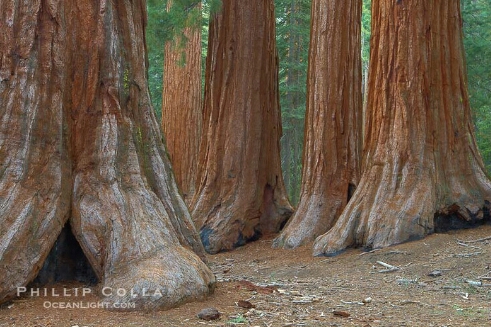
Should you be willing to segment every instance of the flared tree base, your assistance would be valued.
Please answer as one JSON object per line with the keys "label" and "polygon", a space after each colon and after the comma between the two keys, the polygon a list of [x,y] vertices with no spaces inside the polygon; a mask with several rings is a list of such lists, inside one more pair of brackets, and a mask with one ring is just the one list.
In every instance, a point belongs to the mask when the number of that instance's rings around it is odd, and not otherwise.
{"label": "flared tree base", "polygon": [[333,256],[350,247],[362,247],[368,249],[381,248],[409,241],[420,239],[435,232],[436,227],[444,222],[456,218],[461,219],[464,225],[470,225],[489,219],[489,214],[491,194],[491,187],[483,173],[472,177],[463,176],[452,178],[447,174],[452,184],[440,183],[436,184],[434,176],[430,171],[415,170],[411,173],[407,171],[395,177],[389,164],[384,167],[375,166],[363,176],[359,187],[343,213],[333,227],[326,233],[318,237],[314,242],[313,255],[318,256]]}
{"label": "flared tree base", "polygon": [[273,248],[281,248],[290,249],[299,247],[314,241],[317,237],[325,233],[331,228],[345,204],[346,194],[336,198],[335,194],[330,196],[318,195],[312,195],[308,194],[301,196],[300,204],[294,214],[280,234],[273,242]]}

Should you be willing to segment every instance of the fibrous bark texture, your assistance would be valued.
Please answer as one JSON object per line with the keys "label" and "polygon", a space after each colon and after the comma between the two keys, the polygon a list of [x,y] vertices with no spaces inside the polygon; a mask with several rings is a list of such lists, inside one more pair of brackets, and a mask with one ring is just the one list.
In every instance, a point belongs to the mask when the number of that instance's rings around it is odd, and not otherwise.
{"label": "fibrous bark texture", "polygon": [[194,193],[197,173],[197,166],[202,123],[201,64],[201,29],[189,27],[184,29],[183,36],[179,36],[166,44],[165,51],[162,104],[162,125],[169,154],[177,183],[181,190],[184,199],[188,204],[192,199]]}
{"label": "fibrous bark texture", "polygon": [[341,213],[359,181],[360,173],[362,104],[361,83],[361,43],[360,39],[361,23],[361,2],[357,0],[314,0],[312,4],[311,19],[311,35],[309,57],[307,107],[306,114],[301,197],[298,208],[279,237],[274,242],[272,246],[290,248],[297,247],[311,241],[328,231]]}
{"label": "fibrous bark texture", "polygon": [[205,297],[214,281],[212,273],[193,251],[203,256],[204,251],[185,205],[178,192],[161,138],[161,133],[150,103],[146,77],[146,52],[144,40],[144,28],[146,21],[144,1],[5,1],[1,3],[0,74],[0,225],[0,302],[10,298],[18,286],[24,286],[35,277],[65,222],[69,221],[73,232],[103,287],[127,289],[127,296],[119,297],[115,291],[104,301],[124,303],[134,302],[137,309],[167,308],[188,300]]}
{"label": "fibrous bark texture", "polygon": [[372,2],[372,31],[364,165],[364,171],[358,188],[345,210],[332,229],[314,242],[314,255],[332,255],[350,246],[363,246],[369,248],[377,248],[419,238],[438,230],[442,225],[452,226],[455,222],[474,223],[489,216],[489,204],[491,200],[491,184],[485,174],[481,158],[476,147],[468,99],[461,31],[462,22],[459,0],[437,1],[401,1],[384,0]]}
{"label": "fibrous bark texture", "polygon": [[280,166],[279,140],[281,135],[280,111],[278,101],[278,66],[274,29],[274,8],[272,0],[262,0],[244,1],[223,1],[222,12],[213,18],[210,25],[205,91],[203,136],[200,150],[197,191],[192,203],[192,213],[206,250],[211,253],[232,249],[256,238],[261,234],[277,232],[291,213],[292,209],[287,199]]}
{"label": "fibrous bark texture", "polygon": [[[67,142],[68,132],[65,128],[67,117],[63,110],[63,102],[67,95],[65,88],[69,75],[64,69],[67,58],[64,40],[68,32],[66,24],[58,24],[52,17],[62,18],[57,12],[58,4],[45,5],[44,11],[40,1],[1,1],[0,6],[1,23],[0,45],[0,227],[0,302],[14,294],[17,286],[22,286],[34,278],[70,214],[71,188],[71,168]],[[42,34],[36,35],[42,28]]]}

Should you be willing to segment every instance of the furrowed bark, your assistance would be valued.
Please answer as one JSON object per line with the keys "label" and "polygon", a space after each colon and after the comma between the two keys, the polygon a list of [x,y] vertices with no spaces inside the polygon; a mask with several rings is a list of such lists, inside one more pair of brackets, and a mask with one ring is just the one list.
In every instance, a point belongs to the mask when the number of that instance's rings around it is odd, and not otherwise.
{"label": "furrowed bark", "polygon": [[[0,183],[6,183],[0,194],[8,196],[25,183],[9,172],[21,172],[18,167],[39,167],[34,172],[38,181],[24,191],[25,203],[26,208],[17,215],[18,207],[1,206],[2,232],[2,272],[27,272],[14,280],[1,278],[0,301],[9,298],[17,286],[24,286],[34,278],[63,224],[68,218],[75,236],[101,282],[101,288],[125,289],[128,295],[120,297],[114,292],[104,300],[110,303],[135,303],[137,310],[173,307],[185,301],[202,298],[211,291],[215,277],[197,255],[204,256],[204,250],[173,178],[162,140],[160,129],[150,104],[146,75],[146,52],[143,33],[146,22],[144,1],[121,1],[117,3],[102,1],[37,2],[37,11],[19,14],[20,6],[13,8],[17,15],[13,19],[14,31],[26,29],[30,33],[26,41],[25,64],[34,75],[49,72],[46,78],[34,79],[23,88],[15,82],[24,76],[20,63],[14,63],[10,79],[3,80],[4,67],[2,62],[2,100],[24,115],[2,115],[2,121],[9,117],[12,126],[20,125],[25,129],[2,128],[0,136],[0,153],[4,154],[4,144],[12,143],[12,149],[16,149],[16,138],[20,137],[33,154],[43,150],[37,157],[24,156],[24,161],[19,165],[9,151],[5,158],[6,173],[1,176]],[[29,248],[9,243],[10,234],[16,230],[20,242],[28,242]],[[44,37],[47,29],[43,24],[45,14],[47,22],[53,24],[51,38]],[[9,46],[12,51],[5,56],[12,59],[19,42],[17,37]],[[26,127],[24,116],[32,120],[39,129]],[[35,107],[44,110],[42,115],[34,112]],[[33,103],[48,104],[37,107],[30,104],[30,97]],[[38,56],[41,51],[47,51],[46,57]],[[32,217],[21,212],[37,213]],[[43,103],[44,96],[52,102]],[[9,221],[14,214],[19,217]],[[26,179],[31,178],[27,169]],[[36,200],[41,195],[44,201]]]}
{"label": "furrowed bark", "polygon": [[192,27],[184,28],[183,35],[167,43],[165,49],[162,106],[162,126],[164,133],[167,147],[178,186],[180,187],[184,200],[188,203],[192,200],[196,186],[197,166],[202,125],[201,62],[201,29]]}
{"label": "furrowed bark", "polygon": [[66,139],[68,131],[64,128],[67,118],[63,110],[63,100],[67,96],[64,86],[67,82],[68,75],[64,68],[68,56],[63,43],[67,30],[63,24],[58,24],[62,18],[56,10],[63,10],[63,3],[34,1],[4,1],[0,3],[1,28],[0,39],[0,235],[0,302],[16,294],[16,286],[23,286],[28,281],[34,279],[69,216],[71,191],[71,167]]}
{"label": "furrowed bark", "polygon": [[456,0],[437,2],[384,0],[372,3],[372,32],[368,98],[364,172],[354,196],[333,228],[314,242],[314,255],[331,255],[351,246],[363,246],[369,248],[377,248],[421,238],[441,228],[463,225],[472,225],[489,218],[489,210],[491,198],[491,184],[484,172],[484,167],[476,146],[468,98],[462,41],[460,2]]}
{"label": "furrowed bark", "polygon": [[360,47],[361,1],[347,1],[313,0],[312,5],[311,36],[309,58],[307,108],[305,124],[305,138],[303,160],[302,187],[300,201],[297,209],[282,233],[273,243],[274,247],[294,248],[315,240],[317,236],[322,235],[330,229],[346,205],[359,180],[360,173],[362,101],[361,94],[361,51]]}
{"label": "furrowed bark", "polygon": [[273,0],[239,1],[235,0],[223,2],[222,12],[214,17],[210,25],[209,44],[205,91],[203,136],[200,150],[197,192],[192,202],[192,213],[206,250],[211,253],[232,249],[256,238],[261,234],[277,232],[293,211],[287,199],[281,171],[279,145],[281,126],[278,98],[278,66],[274,32],[274,15]]}

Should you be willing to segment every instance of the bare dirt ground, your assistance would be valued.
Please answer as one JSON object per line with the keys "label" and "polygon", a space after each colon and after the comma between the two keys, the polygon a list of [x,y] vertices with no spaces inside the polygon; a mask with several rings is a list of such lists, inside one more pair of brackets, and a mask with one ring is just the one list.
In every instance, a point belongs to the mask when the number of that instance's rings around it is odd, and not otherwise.
{"label": "bare dirt ground", "polygon": [[[474,326],[491,326],[491,233],[491,225],[486,225],[479,228],[432,235],[422,240],[366,253],[358,249],[350,250],[336,257],[311,257],[311,246],[293,250],[281,250],[271,249],[271,240],[261,240],[231,252],[209,256],[209,264],[217,276],[218,281],[215,293],[205,301],[186,304],[172,310],[148,313],[134,312],[111,312],[101,309],[62,309],[44,308],[46,301],[60,301],[60,297],[21,297],[0,308],[0,326],[38,327],[79,326],[259,326]],[[197,314],[202,308],[215,307],[221,314],[220,320],[206,321],[197,318]],[[382,265],[378,261],[400,268],[392,271]],[[83,301],[98,301],[97,296],[91,295]],[[84,286],[58,284],[56,288]],[[248,303],[238,301],[248,301],[254,308],[241,308]]]}

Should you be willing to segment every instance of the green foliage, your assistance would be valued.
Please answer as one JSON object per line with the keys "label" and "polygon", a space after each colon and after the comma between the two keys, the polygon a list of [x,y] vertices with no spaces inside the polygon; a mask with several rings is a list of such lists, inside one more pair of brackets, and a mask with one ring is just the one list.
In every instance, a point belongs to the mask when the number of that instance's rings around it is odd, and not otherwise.
{"label": "green foliage", "polygon": [[[200,27],[201,21],[201,10],[199,6],[200,1],[194,0],[172,0],[172,7],[168,5],[169,0],[148,0],[147,3],[148,17],[149,27],[147,31],[148,42],[153,38],[163,44],[167,41],[173,39],[175,35],[182,35],[182,30],[186,27]],[[166,7],[170,7],[168,11]],[[156,23],[156,27],[152,25]]]}
{"label": "green foliage", "polygon": [[204,88],[205,78],[206,60],[208,45],[209,23],[213,15],[221,10],[222,4],[222,0],[212,0],[210,1],[203,1],[202,4],[203,9],[202,14],[203,14],[202,35],[202,53],[201,51],[202,57],[202,89],[204,93],[205,86]]}
{"label": "green foliage", "polygon": [[368,66],[370,46],[371,22],[371,0],[364,0],[362,7],[362,20],[361,31],[362,53],[362,58],[363,66]]}
{"label": "green foliage", "polygon": [[[362,10],[361,35],[361,45],[362,69],[363,91],[366,89],[366,85],[368,74],[369,63],[370,49],[371,22],[371,0],[364,0]],[[363,94],[365,97],[365,92]]]}
{"label": "green foliage", "polygon": [[[182,42],[178,45],[184,48],[186,40],[182,39],[183,35],[182,30],[187,27],[196,28],[202,28],[207,25],[210,14],[221,9],[221,0],[209,0],[205,1],[193,0],[147,0],[148,25],[146,32],[149,65],[148,72],[149,86],[152,102],[157,114],[157,118],[161,116],[162,96],[163,67],[164,59],[164,48],[167,41],[175,40],[178,35]],[[173,2],[168,11],[167,9],[169,1]],[[186,57],[183,56],[181,62],[183,65]]]}
{"label": "green foliage", "polygon": [[243,324],[248,322],[246,318],[239,314],[238,316],[228,321],[228,323],[233,324]]}
{"label": "green foliage", "polygon": [[162,96],[162,87],[164,50],[165,40],[172,38],[169,34],[170,26],[167,21],[166,8],[167,1],[163,0],[147,0],[147,7],[148,25],[146,31],[146,38],[148,54],[148,72],[149,88],[153,106],[159,118],[161,116]]}
{"label": "green foliage", "polygon": [[276,14],[276,25],[277,45],[280,65],[279,70],[279,80],[280,102],[282,113],[283,136],[281,140],[282,150],[282,165],[286,187],[292,204],[298,202],[300,190],[304,121],[306,105],[306,85],[308,61],[308,52],[310,37],[310,13],[311,1],[305,0],[275,0]]}
{"label": "green foliage", "polygon": [[[280,103],[282,110],[283,136],[281,141],[282,147],[282,163],[286,185],[293,204],[298,201],[300,191],[304,120],[306,103],[306,83],[310,34],[310,0],[275,0],[277,45],[280,62],[279,78],[280,96]],[[491,0],[461,0],[464,23],[464,42],[467,60],[468,82],[471,106],[474,114],[478,145],[488,170],[491,171]],[[149,83],[153,105],[160,117],[162,98],[162,76],[164,48],[165,42],[172,39],[177,35],[182,36],[182,28],[189,26],[202,29],[202,56],[206,58],[208,41],[208,22],[213,13],[220,11],[222,0],[213,0],[201,1],[201,10],[196,0],[173,0],[173,5],[169,12],[166,8],[168,0],[147,0],[148,18],[147,39],[149,62]],[[369,62],[369,47],[371,23],[371,0],[364,0],[362,16],[362,61],[363,77],[367,75]],[[203,70],[205,64],[203,59]]]}
{"label": "green foliage", "polygon": [[[286,186],[292,203],[298,203],[300,192],[305,112],[306,106],[306,85],[308,61],[308,52],[310,37],[310,15],[311,1],[305,0],[275,0],[277,44],[280,61],[279,79],[280,101],[282,112],[283,136],[281,141],[282,149],[282,164]],[[363,4],[362,27],[362,59],[363,77],[368,73],[370,31],[371,27],[371,0],[365,0]]]}
{"label": "green foliage", "polygon": [[210,0],[206,1],[203,1],[203,4],[205,8],[205,13],[209,13],[213,14],[218,12],[221,11],[222,5],[222,1],[220,0]]}
{"label": "green foliage", "polygon": [[488,171],[491,172],[491,1],[487,0],[463,0],[461,1],[464,24],[464,43],[467,61],[468,84],[471,107],[473,111],[478,145]]}

